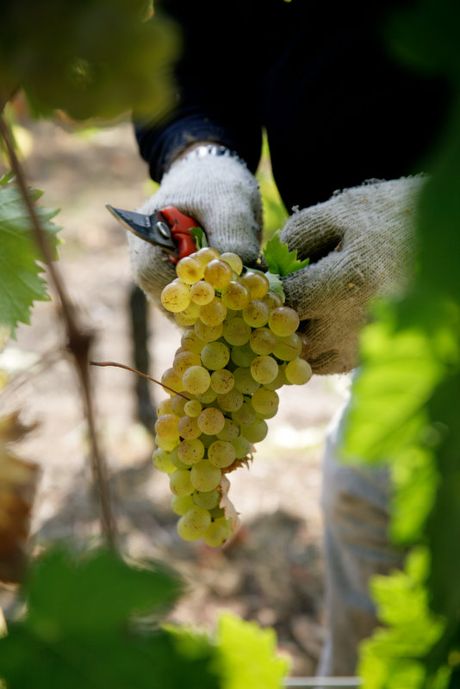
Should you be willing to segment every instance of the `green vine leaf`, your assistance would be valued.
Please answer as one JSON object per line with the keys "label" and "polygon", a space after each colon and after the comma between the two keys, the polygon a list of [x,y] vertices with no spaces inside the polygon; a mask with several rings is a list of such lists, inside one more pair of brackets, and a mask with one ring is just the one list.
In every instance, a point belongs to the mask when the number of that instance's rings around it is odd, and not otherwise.
{"label": "green vine leaf", "polygon": [[195,240],[196,248],[198,250],[208,246],[207,238],[202,228],[198,226],[190,228],[190,232]]}
{"label": "green vine leaf", "polygon": [[[29,323],[31,307],[35,300],[48,300],[45,280],[41,276],[43,269],[39,263],[40,257],[32,234],[29,216],[18,191],[12,182],[10,174],[0,178],[0,325],[10,330],[13,336],[18,322]],[[50,239],[54,250],[57,244],[56,235],[59,229],[51,220],[59,211],[36,207],[43,228]],[[36,202],[43,193],[37,190],[32,190],[32,197]]]}
{"label": "green vine leaf", "polygon": [[272,239],[268,241],[263,252],[263,255],[269,271],[271,273],[277,274],[284,277],[303,268],[309,264],[309,259],[299,260],[297,256],[297,250],[290,251],[286,243],[282,242],[278,232]]}

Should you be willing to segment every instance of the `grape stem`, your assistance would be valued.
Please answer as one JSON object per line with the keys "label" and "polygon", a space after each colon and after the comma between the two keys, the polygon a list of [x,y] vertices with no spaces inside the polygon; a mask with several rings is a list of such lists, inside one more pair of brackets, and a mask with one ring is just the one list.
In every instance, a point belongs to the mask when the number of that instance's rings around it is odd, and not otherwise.
{"label": "grape stem", "polygon": [[101,361],[103,362],[89,361],[90,365],[94,366],[105,367],[114,367],[126,370],[136,374],[156,384],[157,384],[171,392],[178,395],[188,401],[189,401],[189,398],[179,392],[164,384],[152,377],[142,372],[137,369],[121,363],[110,361]]}

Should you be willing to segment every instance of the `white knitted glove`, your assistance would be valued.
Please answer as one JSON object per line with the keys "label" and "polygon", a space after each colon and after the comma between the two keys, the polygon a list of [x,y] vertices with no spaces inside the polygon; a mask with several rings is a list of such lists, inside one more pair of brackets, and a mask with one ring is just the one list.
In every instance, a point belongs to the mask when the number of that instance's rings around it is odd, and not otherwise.
{"label": "white knitted glove", "polygon": [[301,319],[305,342],[303,354],[315,373],[323,374],[347,372],[357,365],[359,332],[366,319],[366,307],[372,296],[399,293],[408,282],[414,245],[413,227],[417,195],[423,183],[422,176],[385,182],[379,182],[349,189],[334,196],[328,201],[295,213],[287,222],[280,236],[292,249],[298,249],[299,258],[310,257],[310,265],[284,279],[286,303],[296,309]]}
{"label": "white knitted glove", "polygon": [[[222,251],[236,252],[248,265],[258,257],[262,215],[262,206],[258,185],[254,177],[242,162],[233,157],[209,155],[202,157],[184,157],[177,160],[163,177],[159,191],[144,204],[140,211],[148,214],[167,206],[174,206],[193,217],[206,232],[210,245]],[[143,290],[158,303],[161,291],[165,285],[175,277],[175,272],[164,251],[133,235],[128,234],[131,261],[134,277]]]}

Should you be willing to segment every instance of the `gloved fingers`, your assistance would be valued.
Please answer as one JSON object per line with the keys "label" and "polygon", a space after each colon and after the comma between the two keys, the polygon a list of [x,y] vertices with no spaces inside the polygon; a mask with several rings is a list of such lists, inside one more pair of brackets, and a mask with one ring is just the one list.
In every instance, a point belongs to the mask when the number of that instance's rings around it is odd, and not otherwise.
{"label": "gloved fingers", "polygon": [[[246,267],[255,263],[260,253],[261,227],[253,213],[249,213],[247,209],[236,212],[229,216],[219,213],[218,204],[216,208],[211,210],[207,213],[202,213],[203,225],[210,245],[222,252],[233,252],[239,255]],[[245,228],[245,232],[241,233],[241,228]]]}
{"label": "gloved fingers", "polygon": [[281,232],[280,238],[288,245],[291,250],[297,250],[300,259],[310,258],[310,262],[316,262],[338,247],[343,239],[344,232],[337,220],[337,215],[330,212],[329,201],[302,210],[295,213],[289,218]]}
{"label": "gloved fingers", "polygon": [[176,276],[174,267],[168,260],[167,254],[159,247],[154,246],[130,233],[128,233],[128,244],[133,277],[146,294],[159,305],[161,292],[165,285],[172,281]]}
{"label": "gloved fingers", "polygon": [[336,313],[339,318],[342,312],[354,308],[355,304],[366,299],[368,288],[366,272],[360,258],[355,252],[345,251],[336,251],[331,253],[317,263],[307,266],[283,279],[283,286],[286,296],[286,304],[296,310],[301,320],[323,317],[327,313]]}
{"label": "gloved fingers", "polygon": [[342,318],[337,318],[332,315],[321,319],[314,319],[302,322],[300,329],[303,341],[302,357],[310,364],[314,373],[320,375],[346,373],[353,369],[358,364],[359,340],[359,334],[363,323],[362,319]]}

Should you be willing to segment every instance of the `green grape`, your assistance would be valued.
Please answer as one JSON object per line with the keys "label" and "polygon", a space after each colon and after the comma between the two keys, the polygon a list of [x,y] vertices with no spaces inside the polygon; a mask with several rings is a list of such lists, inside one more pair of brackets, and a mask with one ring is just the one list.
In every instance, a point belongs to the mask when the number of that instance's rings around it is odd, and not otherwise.
{"label": "green grape", "polygon": [[201,432],[198,426],[197,419],[188,416],[184,416],[179,419],[179,435],[186,440],[190,440],[198,438],[200,436]]}
{"label": "green grape", "polygon": [[176,468],[181,469],[187,469],[190,467],[183,462],[179,459],[178,452],[178,444],[169,454],[171,460],[176,467]]}
{"label": "green grape", "polygon": [[227,541],[231,534],[231,522],[223,517],[212,522],[204,534],[203,539],[206,544],[211,547],[220,547]]}
{"label": "green grape", "polygon": [[173,395],[171,398],[171,404],[172,410],[175,415],[179,417],[183,415],[185,406],[187,400],[180,395]]}
{"label": "green grape", "polygon": [[166,390],[171,394],[171,391],[178,392],[182,392],[184,389],[181,377],[175,372],[173,368],[168,368],[163,374],[161,378],[161,384],[165,386]]}
{"label": "green grape", "polygon": [[224,368],[227,364],[230,358],[230,353],[228,348],[224,343],[218,342],[211,342],[204,347],[201,353],[201,362],[208,370],[216,370]]}
{"label": "green grape", "polygon": [[192,467],[190,474],[191,483],[196,490],[202,492],[208,492],[216,489],[220,482],[222,474],[220,469],[214,466],[207,460],[203,460]]}
{"label": "green grape", "polygon": [[188,470],[178,469],[170,475],[170,489],[173,494],[177,496],[183,496],[193,494],[194,488],[191,482],[191,472]]}
{"label": "green grape", "polygon": [[169,312],[177,313],[185,310],[190,303],[191,298],[190,293],[190,288],[180,280],[176,279],[165,286],[162,291],[160,299],[163,306]]}
{"label": "green grape", "polygon": [[200,438],[206,450],[207,450],[212,443],[215,439],[216,437],[217,436],[213,435],[202,434]]}
{"label": "green grape", "polygon": [[272,311],[269,318],[269,326],[276,336],[287,337],[296,331],[299,326],[299,315],[292,309],[285,306],[281,306]]}
{"label": "green grape", "polygon": [[269,314],[269,309],[263,301],[255,299],[243,310],[242,315],[245,322],[253,328],[263,327],[268,322]]}
{"label": "green grape", "polygon": [[222,303],[228,308],[236,311],[244,309],[249,304],[250,296],[248,290],[243,285],[236,281],[231,281],[222,296]]}
{"label": "green grape", "polygon": [[250,370],[254,380],[261,384],[265,384],[274,381],[278,373],[278,365],[275,359],[268,355],[262,356],[263,355],[255,357],[251,364]]}
{"label": "green grape", "polygon": [[219,258],[219,253],[217,249],[210,247],[204,247],[199,250],[193,254],[193,257],[201,263],[205,267],[212,260]]}
{"label": "green grape", "polygon": [[224,427],[221,432],[216,435],[219,440],[231,441],[237,438],[240,432],[239,427],[236,423],[229,419],[225,419]]}
{"label": "green grape", "polygon": [[216,435],[223,429],[225,421],[224,415],[222,413],[219,409],[212,407],[208,407],[201,412],[198,418],[198,425],[202,433],[209,435]]}
{"label": "green grape", "polygon": [[194,332],[197,337],[206,343],[217,340],[220,338],[223,332],[223,325],[221,322],[219,325],[213,326],[206,325],[205,323],[198,319],[194,326]]}
{"label": "green grape", "polygon": [[213,442],[208,449],[208,461],[213,465],[219,468],[225,468],[230,466],[235,461],[236,455],[234,447],[229,441],[218,440]]}
{"label": "green grape", "polygon": [[158,470],[163,472],[169,474],[173,473],[176,469],[175,463],[171,460],[171,453],[165,451],[158,447],[153,453],[152,457],[154,465]]}
{"label": "green grape", "polygon": [[204,306],[210,303],[214,300],[215,296],[215,291],[213,287],[207,282],[202,280],[192,285],[190,291],[191,299],[193,303],[200,306]]}
{"label": "green grape", "polygon": [[237,460],[238,459],[243,459],[252,453],[252,446],[250,442],[244,437],[240,435],[239,437],[232,441],[231,441],[233,446],[235,450]]}
{"label": "green grape", "polygon": [[203,404],[211,404],[215,401],[217,397],[217,393],[210,387],[204,394],[199,396],[199,401]]}
{"label": "green grape", "polygon": [[211,517],[209,511],[206,510],[197,506],[192,506],[179,520],[177,526],[177,532],[182,539],[189,541],[197,540],[203,537],[211,523]]}
{"label": "green grape", "polygon": [[274,391],[265,388],[261,388],[255,392],[251,399],[251,404],[256,412],[266,418],[271,418],[276,415],[278,410],[279,400],[278,394]]}
{"label": "green grape", "polygon": [[296,333],[292,333],[290,336],[284,337],[278,337],[275,347],[273,349],[273,354],[279,359],[286,361],[290,361],[298,357],[302,350],[302,342],[300,337]]}
{"label": "green grape", "polygon": [[167,399],[162,400],[159,404],[157,408],[157,416],[162,416],[160,415],[166,414],[173,413],[171,398],[167,398]]}
{"label": "green grape", "polygon": [[204,269],[202,263],[191,256],[188,256],[181,259],[176,266],[176,272],[179,278],[185,283],[191,285],[199,281],[203,277]]}
{"label": "green grape", "polygon": [[172,438],[165,438],[156,434],[154,437],[154,441],[156,446],[168,452],[172,452],[175,449],[179,442],[179,436]]}
{"label": "green grape", "polygon": [[179,418],[174,414],[164,414],[166,415],[159,416],[156,421],[154,426],[156,434],[161,438],[163,438],[166,440],[171,440],[175,439],[178,435],[178,426]]}
{"label": "green grape", "polygon": [[203,395],[210,386],[210,373],[203,367],[198,365],[196,366],[192,366],[186,370],[182,377],[182,381],[185,391],[189,392],[194,395]]}
{"label": "green grape", "polygon": [[251,299],[262,299],[267,293],[269,288],[269,284],[268,280],[263,273],[248,271],[240,278],[240,281],[249,291]]}
{"label": "green grape", "polygon": [[240,425],[248,425],[252,423],[256,420],[256,413],[253,407],[249,402],[245,402],[240,408],[240,409],[232,413],[232,420]]}
{"label": "green grape", "polygon": [[249,367],[252,362],[256,356],[252,350],[248,345],[244,345],[246,346],[233,347],[231,353],[231,361],[239,367]]}
{"label": "green grape", "polygon": [[196,505],[205,509],[209,510],[213,509],[219,505],[221,497],[220,493],[216,490],[205,492],[195,492],[192,497],[193,501]]}
{"label": "green grape", "polygon": [[299,385],[306,383],[312,376],[312,370],[308,362],[300,358],[298,358],[291,361],[286,365],[285,374],[289,383]]}
{"label": "green grape", "polygon": [[251,443],[257,443],[262,441],[266,436],[268,432],[268,427],[264,419],[256,419],[252,424],[248,425],[241,425],[241,434]]}
{"label": "green grape", "polygon": [[249,341],[251,330],[250,326],[240,317],[235,317],[229,321],[225,322],[223,328],[223,336],[228,343],[234,346],[241,346],[245,344]]}
{"label": "green grape", "polygon": [[181,496],[173,496],[171,503],[172,511],[179,516],[183,515],[190,509],[194,506],[194,501],[191,495],[185,495]]}
{"label": "green grape", "polygon": [[184,440],[180,443],[177,451],[179,460],[188,466],[195,464],[201,461],[204,455],[205,449],[201,440],[197,438],[189,440]]}
{"label": "green grape", "polygon": [[249,344],[254,353],[260,355],[267,355],[271,354],[277,342],[276,336],[267,328],[262,327],[255,330],[251,333]]}
{"label": "green grape", "polygon": [[184,405],[184,411],[186,415],[192,418],[198,417],[202,410],[202,406],[199,400],[193,399],[187,401]]}
{"label": "green grape", "polygon": [[210,510],[210,515],[213,521],[214,521],[225,516],[225,511],[223,508],[217,507]]}
{"label": "green grape", "polygon": [[201,363],[200,355],[196,353],[188,351],[180,352],[175,355],[173,363],[173,367],[174,371],[179,375],[177,376],[182,376],[189,366],[200,365]]}
{"label": "green grape", "polygon": [[263,300],[264,302],[268,307],[270,312],[271,311],[280,306],[282,306],[282,302],[283,303],[281,299],[278,295],[271,291],[270,291],[264,296]]}
{"label": "green grape", "polygon": [[285,376],[285,365],[280,365],[279,368],[278,373],[275,379],[270,383],[265,383],[264,387],[271,390],[276,390],[280,388],[288,383]]}
{"label": "green grape", "polygon": [[214,391],[218,394],[225,394],[229,392],[233,389],[235,383],[233,374],[229,370],[225,369],[219,369],[221,370],[214,371],[211,375],[211,386]]}
{"label": "green grape", "polygon": [[241,258],[236,254],[232,252],[225,252],[220,255],[220,260],[224,261],[230,266],[232,270],[236,275],[240,275],[242,271],[243,267],[243,263]]}
{"label": "green grape", "polygon": [[232,270],[226,262],[218,259],[213,259],[206,266],[204,274],[205,278],[215,289],[222,290],[226,288],[232,279]]}
{"label": "green grape", "polygon": [[175,313],[174,318],[177,325],[182,328],[186,328],[194,325],[199,317],[188,314],[184,311],[185,312]]}
{"label": "green grape", "polygon": [[185,351],[190,351],[195,353],[200,354],[205,342],[196,336],[195,332],[192,330],[188,330],[183,333],[181,340],[181,348]]}
{"label": "green grape", "polygon": [[233,373],[235,388],[245,395],[250,395],[254,393],[258,389],[260,384],[255,381],[252,376],[249,368],[244,367],[238,367]]}
{"label": "green grape", "polygon": [[187,308],[180,312],[174,314],[175,319],[176,323],[182,327],[189,327],[193,325],[197,320],[199,316],[199,306],[191,302]]}
{"label": "green grape", "polygon": [[217,400],[218,403],[221,408],[222,409],[227,412],[233,412],[238,410],[242,406],[244,399],[242,393],[234,388],[227,393],[223,395],[218,395]]}
{"label": "green grape", "polygon": [[221,300],[216,298],[208,304],[201,307],[199,316],[201,321],[207,326],[217,326],[223,323],[227,313],[227,309],[221,301]]}

